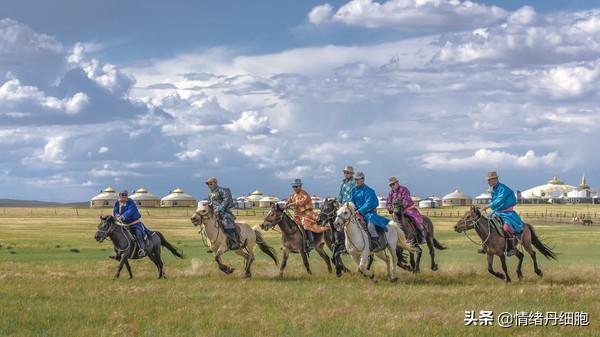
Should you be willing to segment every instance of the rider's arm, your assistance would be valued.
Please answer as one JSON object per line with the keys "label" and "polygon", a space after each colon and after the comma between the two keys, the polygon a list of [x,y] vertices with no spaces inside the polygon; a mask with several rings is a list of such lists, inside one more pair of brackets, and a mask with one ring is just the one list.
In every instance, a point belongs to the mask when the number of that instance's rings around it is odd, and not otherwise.
{"label": "rider's arm", "polygon": [[386,207],[389,212],[392,213],[394,208],[393,205],[393,191],[390,191],[386,199]]}
{"label": "rider's arm", "polygon": [[495,197],[492,201],[487,207],[493,209],[491,210],[502,209],[505,201],[508,196],[507,189],[503,188],[505,187],[501,185],[499,185],[495,195]]}

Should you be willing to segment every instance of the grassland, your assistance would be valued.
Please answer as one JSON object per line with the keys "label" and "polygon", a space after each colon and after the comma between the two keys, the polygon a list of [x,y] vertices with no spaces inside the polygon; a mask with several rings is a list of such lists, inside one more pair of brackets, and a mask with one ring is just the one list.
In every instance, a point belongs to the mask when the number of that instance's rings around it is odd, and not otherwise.
{"label": "grassland", "polygon": [[[416,275],[401,271],[399,284],[385,282],[384,263],[377,262],[374,269],[381,280],[377,285],[355,274],[338,278],[329,274],[316,254],[311,255],[312,276],[305,274],[298,256],[291,256],[284,280],[276,278],[277,272],[271,261],[258,251],[252,280],[242,279],[240,258],[228,253],[224,260],[239,270],[229,276],[222,274],[202,245],[197,230],[189,221],[190,210],[154,210],[144,215],[144,222],[153,229],[162,231],[169,240],[184,251],[186,258],[180,261],[163,250],[168,280],[157,280],[155,268],[148,260],[131,262],[135,279],[111,280],[117,263],[107,258],[112,252],[110,241],[100,244],[92,240],[101,210],[48,208],[44,209],[0,209],[0,336],[367,336],[599,336],[600,299],[599,262],[600,226],[585,227],[547,222],[533,223],[541,237],[560,253],[559,263],[540,259],[545,275],[541,280],[534,275],[529,257],[524,264],[525,280],[507,285],[487,273],[483,256],[476,253],[477,248],[462,235],[451,231],[456,218],[434,218],[438,239],[450,249],[438,253],[439,272],[428,271],[429,257],[423,256],[423,273]],[[591,325],[587,327],[525,327],[505,329],[498,327],[464,327],[464,310],[525,311],[581,311],[589,313]],[[568,206],[524,206],[531,212],[563,209],[574,210]],[[278,233],[268,233],[267,240],[279,251],[280,243]],[[255,225],[261,221],[260,216],[243,216],[242,220]],[[583,212],[600,212],[596,207],[576,206]],[[510,269],[515,280],[515,261],[510,262]],[[346,265],[354,266],[347,258]]]}

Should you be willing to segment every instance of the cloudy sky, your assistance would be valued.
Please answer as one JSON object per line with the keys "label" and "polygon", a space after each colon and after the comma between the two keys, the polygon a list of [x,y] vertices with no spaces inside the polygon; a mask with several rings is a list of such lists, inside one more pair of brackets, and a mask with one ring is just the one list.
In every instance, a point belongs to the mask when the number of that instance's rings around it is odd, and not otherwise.
{"label": "cloudy sky", "polygon": [[443,195],[457,187],[474,196],[486,189],[485,171],[497,169],[503,181],[520,190],[546,182],[553,174],[574,185],[585,172],[594,188],[600,185],[598,146],[600,67],[600,10],[590,1],[461,1],[457,0],[233,1],[100,1],[91,3],[73,0],[54,2],[21,0],[0,2],[0,197],[61,201],[84,201],[108,185],[131,190],[143,185],[161,196],[177,185],[199,198],[206,195],[205,178],[215,175],[238,196],[257,189],[280,197],[289,193],[291,179],[302,178],[309,193],[335,196],[344,163],[366,172],[367,184],[385,194],[387,177],[394,174],[418,196]]}

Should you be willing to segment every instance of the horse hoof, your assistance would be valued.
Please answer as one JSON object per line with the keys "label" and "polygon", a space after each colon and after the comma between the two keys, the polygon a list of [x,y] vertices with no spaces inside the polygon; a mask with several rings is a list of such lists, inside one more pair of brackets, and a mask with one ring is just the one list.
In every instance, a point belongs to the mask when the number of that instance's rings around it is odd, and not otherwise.
{"label": "horse hoof", "polygon": [[438,266],[436,265],[435,265],[431,267],[432,272],[433,271],[437,271],[438,270]]}
{"label": "horse hoof", "polygon": [[393,283],[397,283],[398,282],[398,278],[396,277],[389,280],[391,281],[389,282]]}
{"label": "horse hoof", "polygon": [[543,273],[541,270],[537,270],[539,271],[536,271],[536,273],[539,277],[543,277],[544,274]]}
{"label": "horse hoof", "polygon": [[250,273],[246,273],[244,276],[244,278],[251,278],[251,274]]}

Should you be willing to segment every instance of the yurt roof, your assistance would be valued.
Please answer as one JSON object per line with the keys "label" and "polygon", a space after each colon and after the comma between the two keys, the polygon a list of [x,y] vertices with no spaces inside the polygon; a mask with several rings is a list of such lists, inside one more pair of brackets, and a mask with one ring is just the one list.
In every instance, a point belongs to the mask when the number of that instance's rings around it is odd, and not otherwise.
{"label": "yurt roof", "polygon": [[100,192],[98,195],[94,196],[91,200],[114,200],[118,199],[117,193],[115,191],[112,187],[108,187]]}
{"label": "yurt roof", "polygon": [[262,198],[258,201],[261,202],[275,202],[279,201],[279,199],[275,197],[271,196],[266,196]]}
{"label": "yurt roof", "polygon": [[450,193],[449,193],[442,198],[442,200],[459,199],[471,199],[471,197],[457,189],[456,190]]}
{"label": "yurt roof", "polygon": [[161,200],[166,201],[179,201],[177,200],[183,201],[190,200],[194,200],[194,198],[189,194],[185,193],[182,189],[178,188],[174,189],[176,190],[171,191],[171,193],[161,199]]}
{"label": "yurt roof", "polygon": [[129,197],[133,200],[158,200],[160,199],[146,189],[142,187],[142,188],[139,189],[135,191],[136,192]]}
{"label": "yurt roof", "polygon": [[261,195],[262,197],[263,193],[259,190],[254,191],[251,195]]}
{"label": "yurt roof", "polygon": [[521,193],[522,197],[527,199],[542,198],[546,199],[563,197],[564,194],[577,189],[577,187],[571,185],[565,184],[561,181],[555,176],[546,184],[542,185],[531,188],[526,190]]}
{"label": "yurt roof", "polygon": [[491,199],[491,194],[489,192],[485,192],[475,197],[475,199]]}

